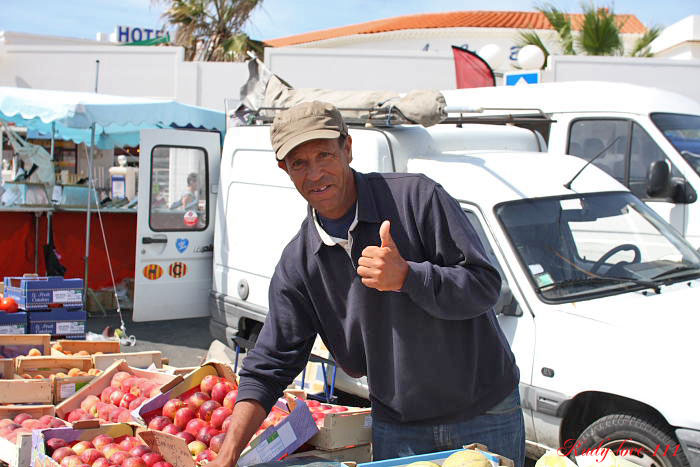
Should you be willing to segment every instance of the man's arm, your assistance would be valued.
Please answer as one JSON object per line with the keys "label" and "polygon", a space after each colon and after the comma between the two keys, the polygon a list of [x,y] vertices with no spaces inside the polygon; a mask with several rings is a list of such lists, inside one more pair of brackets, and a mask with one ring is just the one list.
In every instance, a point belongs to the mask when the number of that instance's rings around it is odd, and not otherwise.
{"label": "man's arm", "polygon": [[208,464],[210,467],[231,467],[235,466],[243,450],[247,445],[266,417],[267,412],[257,401],[251,400],[245,400],[237,403],[234,408],[231,423],[220,451],[216,459]]}

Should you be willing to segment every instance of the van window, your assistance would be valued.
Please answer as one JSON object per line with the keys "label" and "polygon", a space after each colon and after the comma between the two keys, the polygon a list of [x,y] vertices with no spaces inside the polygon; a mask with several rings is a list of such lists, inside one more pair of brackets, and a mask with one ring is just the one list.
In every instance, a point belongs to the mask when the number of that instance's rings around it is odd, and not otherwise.
{"label": "van window", "polygon": [[[630,151],[630,165],[629,188],[635,195],[643,199],[649,198],[646,192],[649,168],[652,162],[660,160],[665,160],[665,155],[655,142],[641,126],[633,122],[632,135],[632,139]],[[672,176],[678,175],[677,170],[672,170]],[[673,164],[670,165],[674,169]]]}
{"label": "van window", "polygon": [[626,154],[630,131],[630,122],[625,120],[604,120],[582,119],[572,122],[569,136],[568,153],[589,161],[604,151],[601,155],[596,158],[592,163],[622,183],[625,183],[626,175]]}
{"label": "van window", "polygon": [[154,231],[193,231],[206,229],[208,224],[208,193],[207,152],[202,148],[157,146],[152,149],[151,160],[151,176],[149,220],[150,227]]}
{"label": "van window", "polygon": [[699,175],[700,173],[700,115],[670,114],[672,113],[651,113],[651,118],[654,123],[669,141]]}

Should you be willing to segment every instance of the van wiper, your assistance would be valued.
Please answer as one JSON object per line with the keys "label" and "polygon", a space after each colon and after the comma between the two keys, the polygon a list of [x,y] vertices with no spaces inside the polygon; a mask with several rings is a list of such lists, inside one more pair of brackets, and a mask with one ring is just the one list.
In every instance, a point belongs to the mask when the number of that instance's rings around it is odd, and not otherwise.
{"label": "van wiper", "polygon": [[651,278],[652,280],[656,280],[664,278],[675,274],[680,272],[695,271],[696,273],[700,273],[700,266],[679,265],[656,275]]}
{"label": "van wiper", "polygon": [[608,282],[621,283],[631,283],[652,289],[658,294],[660,293],[659,284],[653,281],[642,280],[631,278],[625,278],[610,276],[597,276],[595,277],[591,277],[584,279],[575,279],[558,282],[542,286],[537,289],[538,292],[543,291],[546,289],[563,287],[586,284],[594,282],[595,283],[604,283]]}

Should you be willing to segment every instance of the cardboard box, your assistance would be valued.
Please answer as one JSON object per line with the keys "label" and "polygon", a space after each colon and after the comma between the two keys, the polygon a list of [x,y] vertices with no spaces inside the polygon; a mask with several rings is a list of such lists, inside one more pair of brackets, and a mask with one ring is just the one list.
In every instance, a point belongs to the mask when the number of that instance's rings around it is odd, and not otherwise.
{"label": "cardboard box", "polygon": [[59,308],[52,308],[45,311],[30,311],[28,319],[29,332],[33,334],[49,334],[53,337],[58,337],[70,339],[84,339],[86,330],[87,313],[83,310],[79,309]]}
{"label": "cardboard box", "polygon": [[[120,341],[116,339],[112,340],[102,341],[73,340],[59,339],[52,346],[51,351],[51,355],[62,356],[72,354],[76,354],[81,351],[86,351],[90,356],[98,352],[105,354],[118,354],[121,350],[120,345]],[[62,348],[62,350],[58,350],[53,347],[57,344]]]}
{"label": "cardboard box", "polygon": [[0,379],[0,404],[53,404],[52,380],[45,378],[40,379]]}
{"label": "cardboard box", "polygon": [[33,347],[40,351],[42,355],[50,355],[50,334],[26,334],[24,335],[0,335],[0,357],[8,358],[12,358],[23,355],[27,355]]}
{"label": "cardboard box", "polygon": [[286,457],[285,459],[291,459],[312,456],[318,457],[324,459],[340,462],[345,462],[366,463],[371,461],[372,450],[371,449],[371,443],[358,446],[354,446],[331,451],[316,449],[317,450],[299,451]]}
{"label": "cardboard box", "polygon": [[461,449],[432,453],[378,461],[360,464],[356,467],[402,467],[414,462],[423,461],[430,461],[442,465],[443,461],[453,453],[467,449],[482,451],[489,459],[493,459],[498,462],[498,466],[505,467],[514,467],[514,461],[498,454],[489,452],[487,446],[477,443],[473,443],[465,446]]}
{"label": "cardboard box", "polygon": [[10,313],[0,312],[0,335],[5,334],[27,334],[27,312],[22,312]]}
{"label": "cardboard box", "polygon": [[80,407],[80,403],[89,395],[99,396],[105,387],[110,386],[112,378],[117,372],[124,371],[136,376],[154,381],[162,385],[166,385],[175,379],[175,376],[154,372],[131,368],[125,361],[121,360],[113,364],[100,375],[96,377],[79,392],[71,396],[64,400],[56,406],[56,412],[58,417],[65,418],[69,412]]}
{"label": "cardboard box", "polygon": [[40,375],[47,378],[60,372],[66,374],[73,368],[77,368],[82,371],[86,372],[93,367],[92,360],[90,357],[82,356],[68,356],[64,357],[44,356],[28,357],[30,356],[20,356],[15,359],[16,365],[16,373],[19,375],[27,374],[33,377]]}
{"label": "cardboard box", "polygon": [[48,277],[4,277],[5,296],[14,298],[20,308],[27,311],[46,308],[52,304],[60,304],[67,308],[82,307],[82,301],[83,279],[67,279],[57,276]]}
{"label": "cardboard box", "polygon": [[[7,463],[11,467],[24,467],[29,466],[31,461],[32,441],[32,434],[27,434],[19,435],[15,444],[3,438],[0,438],[0,461]],[[54,416],[54,407],[50,405],[24,406],[0,406],[0,419],[11,418],[21,413],[29,413],[35,418],[45,415],[49,415]]]}
{"label": "cardboard box", "polygon": [[90,420],[75,423],[70,427],[40,430],[34,430],[31,439],[31,454],[30,463],[23,464],[23,466],[42,467],[60,467],[58,463],[51,458],[47,453],[45,444],[46,440],[53,438],[62,438],[68,442],[85,440],[90,441],[100,434],[105,434],[116,439],[125,436],[137,436],[140,427],[124,423],[99,425],[97,421]]}
{"label": "cardboard box", "polygon": [[[323,450],[335,450],[347,447],[367,444],[371,442],[372,438],[372,420],[370,408],[358,408],[348,407],[348,411],[326,414],[319,426],[319,433],[309,440],[308,444]],[[303,391],[293,390],[287,390],[286,393],[306,400],[306,395]],[[323,404],[328,405],[334,406],[331,404]]]}
{"label": "cardboard box", "polygon": [[107,289],[103,290],[94,290],[90,293],[88,293],[86,303],[86,310],[89,312],[101,312],[105,310],[115,310],[117,307],[117,300],[113,290],[111,289]]}

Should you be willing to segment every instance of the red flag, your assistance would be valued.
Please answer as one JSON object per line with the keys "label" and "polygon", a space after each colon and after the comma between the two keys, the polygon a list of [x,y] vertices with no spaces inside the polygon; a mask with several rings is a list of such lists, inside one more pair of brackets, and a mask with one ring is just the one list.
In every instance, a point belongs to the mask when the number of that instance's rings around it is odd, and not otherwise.
{"label": "red flag", "polygon": [[452,46],[455,64],[457,89],[495,86],[495,78],[494,73],[488,63],[476,54],[464,48]]}

